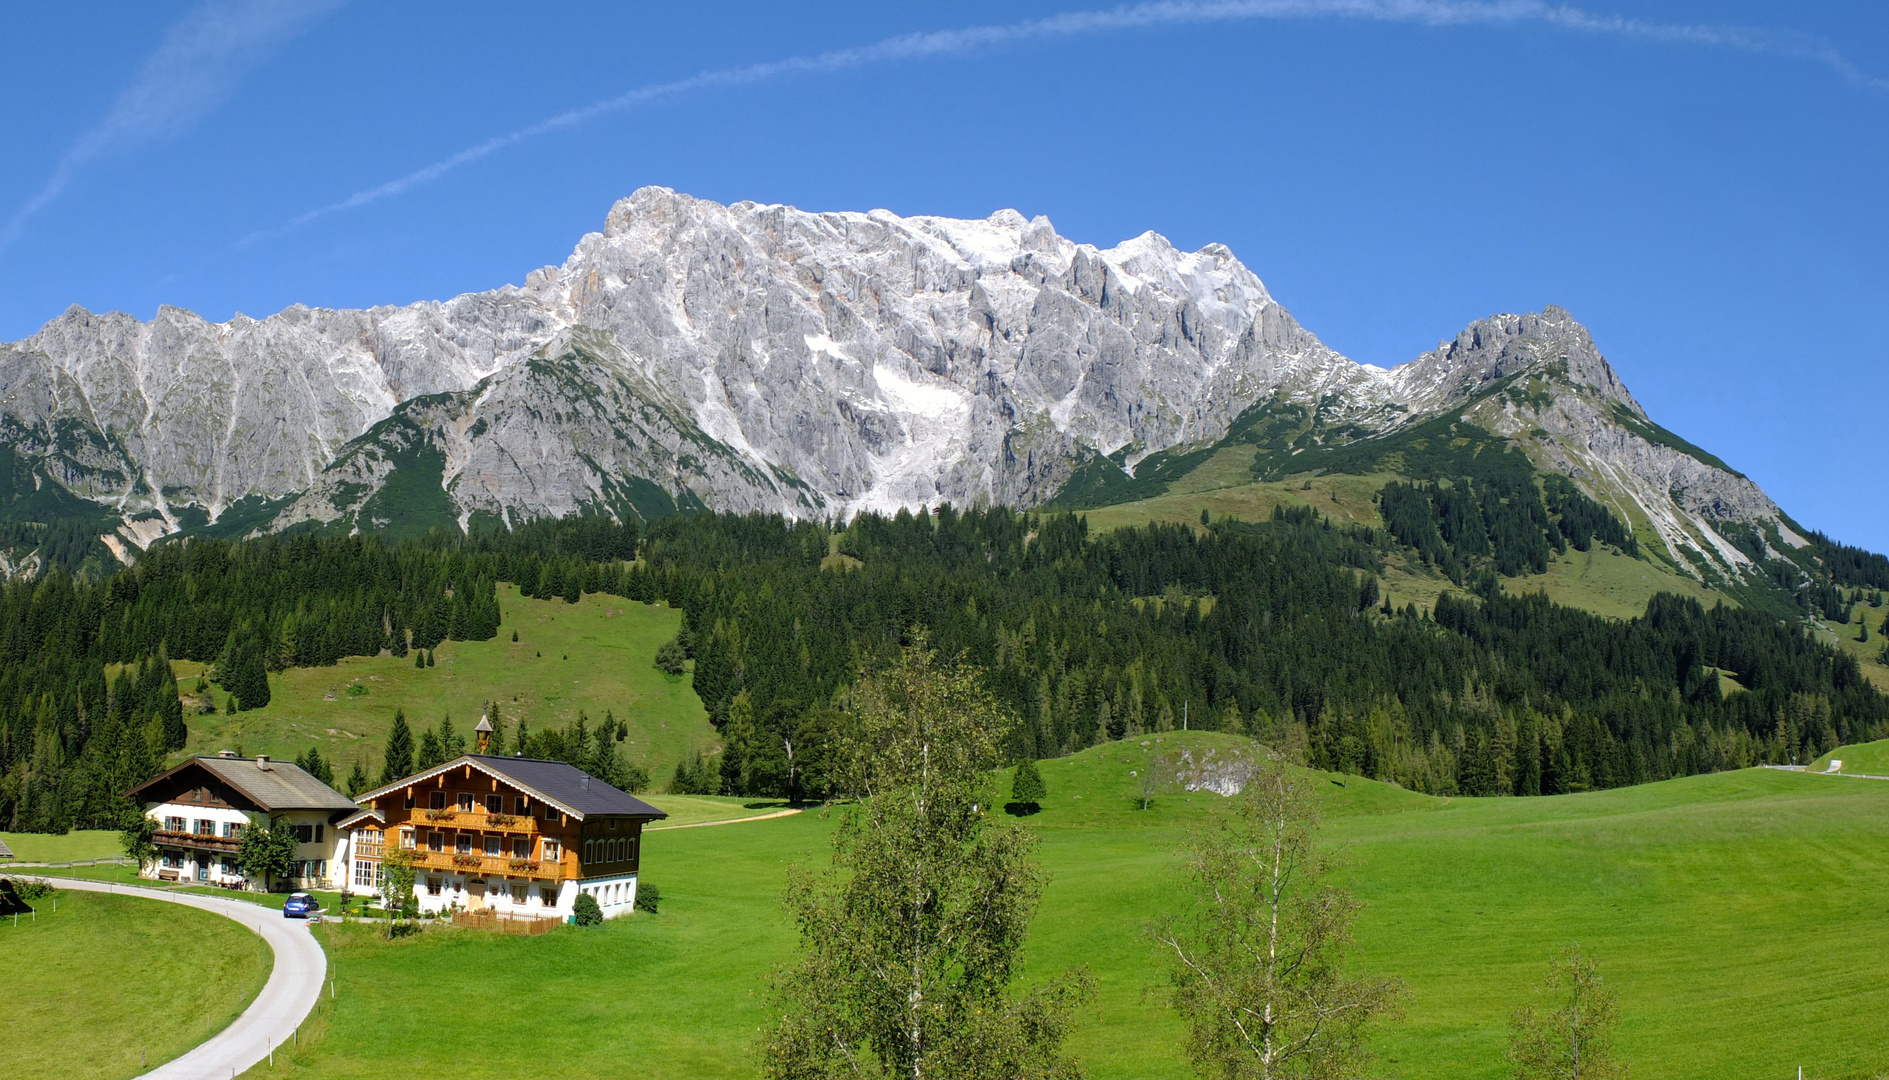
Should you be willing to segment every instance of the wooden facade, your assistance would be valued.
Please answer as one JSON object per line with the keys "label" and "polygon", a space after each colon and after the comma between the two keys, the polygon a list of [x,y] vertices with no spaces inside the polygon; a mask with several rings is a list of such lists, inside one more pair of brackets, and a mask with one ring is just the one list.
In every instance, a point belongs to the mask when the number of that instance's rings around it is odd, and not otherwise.
{"label": "wooden facade", "polygon": [[[415,892],[423,910],[496,910],[521,917],[567,916],[578,892],[596,890],[620,905],[632,905],[644,824],[663,813],[562,764],[470,755],[359,797],[362,813],[342,823],[351,830],[352,887],[363,892],[380,883],[379,863],[391,845],[414,852]],[[510,774],[522,766],[532,766],[534,786]],[[574,801],[591,802],[585,811],[575,808]],[[555,796],[544,788],[562,788]]]}

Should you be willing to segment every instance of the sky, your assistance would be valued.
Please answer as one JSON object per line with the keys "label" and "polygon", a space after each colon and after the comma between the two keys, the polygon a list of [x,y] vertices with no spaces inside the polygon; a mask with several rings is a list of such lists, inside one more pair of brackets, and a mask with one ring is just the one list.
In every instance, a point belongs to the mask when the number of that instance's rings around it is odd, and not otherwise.
{"label": "sky", "polygon": [[149,317],[164,303],[220,320],[288,307],[399,304],[497,287],[563,258],[619,197],[652,183],[713,200],[980,218],[1005,207],[1048,216],[1064,236],[1106,247],[1152,228],[1186,249],[1225,242],[1302,323],[1348,357],[1389,367],[1408,361],[1483,315],[1561,305],[1580,318],[1651,417],[1754,478],[1802,525],[1889,552],[1889,508],[1882,471],[1889,356],[1889,7],[1878,3],[1648,2],[1565,6],[1518,0],[1177,0],[1121,7],[1032,2],[557,4],[214,1],[9,6],[0,102],[0,341],[23,338],[73,304]]}

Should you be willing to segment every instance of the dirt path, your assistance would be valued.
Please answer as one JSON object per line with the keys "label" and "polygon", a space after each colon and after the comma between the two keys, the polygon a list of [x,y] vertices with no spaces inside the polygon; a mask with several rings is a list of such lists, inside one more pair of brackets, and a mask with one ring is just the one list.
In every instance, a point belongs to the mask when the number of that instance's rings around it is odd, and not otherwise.
{"label": "dirt path", "polygon": [[715,826],[766,820],[799,814],[802,810],[795,808],[789,808],[765,814],[748,817],[725,819],[665,826],[649,826],[644,831],[655,831]]}

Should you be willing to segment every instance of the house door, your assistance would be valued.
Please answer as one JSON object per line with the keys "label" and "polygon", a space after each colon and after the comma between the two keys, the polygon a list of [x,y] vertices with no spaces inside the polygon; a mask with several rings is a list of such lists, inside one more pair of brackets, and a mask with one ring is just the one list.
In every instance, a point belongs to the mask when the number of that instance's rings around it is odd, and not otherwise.
{"label": "house door", "polygon": [[484,881],[476,879],[467,882],[468,910],[474,911],[482,910],[485,906],[486,885]]}

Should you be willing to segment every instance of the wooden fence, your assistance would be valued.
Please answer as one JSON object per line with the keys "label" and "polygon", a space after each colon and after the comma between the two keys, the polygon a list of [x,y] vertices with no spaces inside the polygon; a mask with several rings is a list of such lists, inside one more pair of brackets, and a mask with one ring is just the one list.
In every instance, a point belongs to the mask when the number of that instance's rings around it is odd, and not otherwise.
{"label": "wooden fence", "polygon": [[452,921],[455,926],[532,936],[544,934],[562,923],[562,919],[557,917],[537,918],[515,917],[488,910],[476,911],[458,911],[453,914]]}

